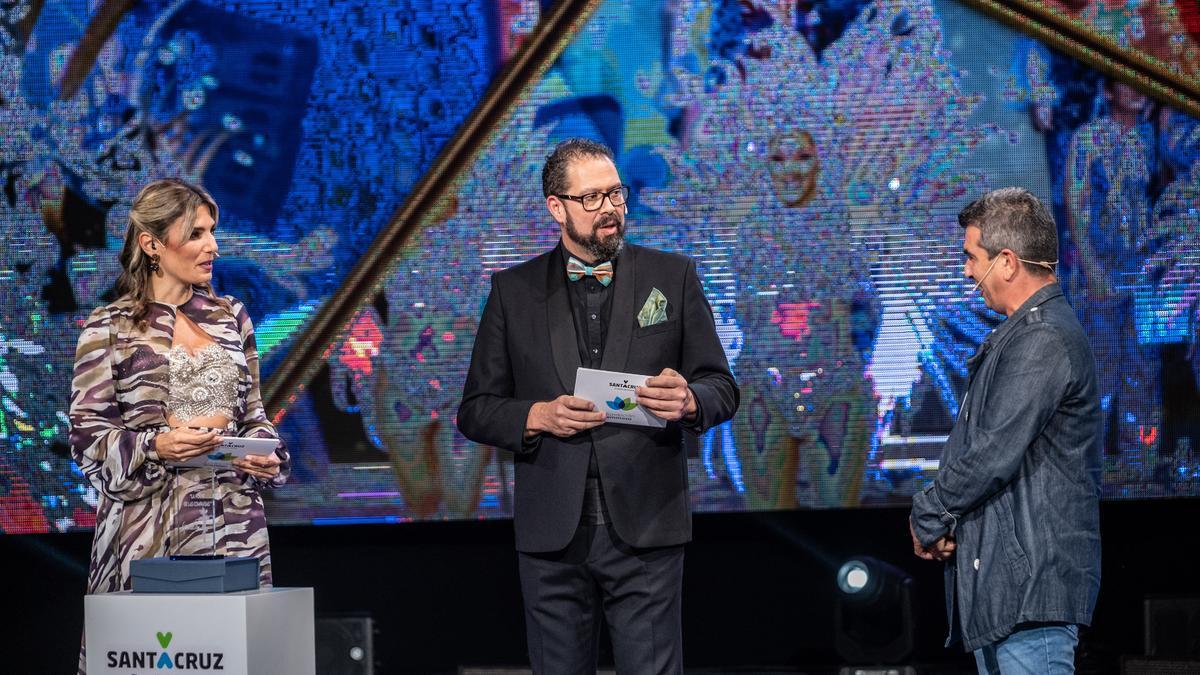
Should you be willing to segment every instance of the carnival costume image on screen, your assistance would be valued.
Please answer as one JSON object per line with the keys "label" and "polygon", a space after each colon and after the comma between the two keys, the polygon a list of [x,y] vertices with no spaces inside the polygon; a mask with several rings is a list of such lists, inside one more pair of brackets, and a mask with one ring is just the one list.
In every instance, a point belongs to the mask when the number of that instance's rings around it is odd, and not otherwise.
{"label": "carnival costume image on screen", "polygon": [[[580,17],[540,76],[505,104],[502,122],[468,157],[435,208],[415,223],[375,289],[354,298],[355,310],[303,382],[272,379],[305,330],[320,318],[417,186],[544,14],[537,1],[464,0],[340,3],[326,0],[12,1],[0,9],[0,436],[0,532],[52,532],[94,528],[99,495],[70,460],[67,416],[74,347],[92,309],[112,302],[129,207],[142,185],[175,176],[203,186],[222,207],[214,286],[244,303],[255,328],[264,389],[285,388],[281,406],[268,412],[291,456],[288,484],[266,496],[272,522],[333,524],[512,517],[514,468],[508,452],[468,441],[456,429],[457,409],[491,275],[553,247],[559,232],[538,195],[540,168],[556,142],[579,135],[606,143],[628,192],[629,242],[692,257],[743,398],[738,416],[703,435],[686,462],[693,511],[903,506],[935,473],[967,385],[967,360],[999,322],[964,277],[957,212],[973,198],[999,186],[1023,185],[1051,207],[1061,243],[1056,274],[1097,358],[1104,440],[1103,496],[1115,500],[1200,494],[1196,380],[1200,258],[1200,125],[1194,117],[1048,43],[951,0],[894,0],[782,3],[765,0],[600,0]],[[1116,54],[1152,60],[1180,78],[1200,71],[1200,26],[1188,12],[1162,13],[1158,3],[1045,2],[1082,30],[1110,41]]]}

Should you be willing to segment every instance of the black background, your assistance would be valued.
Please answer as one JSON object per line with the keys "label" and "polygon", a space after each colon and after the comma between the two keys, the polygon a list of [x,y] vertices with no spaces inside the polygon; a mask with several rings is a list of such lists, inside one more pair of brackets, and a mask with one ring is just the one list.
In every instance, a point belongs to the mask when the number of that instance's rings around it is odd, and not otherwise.
{"label": "black background", "polygon": [[[832,645],[836,566],[851,555],[868,554],[893,564],[914,575],[917,599],[918,646],[909,663],[926,666],[922,672],[971,672],[973,659],[942,647],[945,623],[940,565],[913,557],[903,509],[856,509],[852,510],[714,514],[695,516],[695,539],[686,552],[684,614],[685,662],[689,669],[832,672],[841,662]],[[272,552],[277,586],[314,586],[317,613],[368,611],[378,627],[376,656],[384,672],[454,673],[459,666],[518,666],[524,662],[524,634],[511,521],[324,527],[296,526],[271,528]],[[1093,628],[1082,632],[1079,672],[1118,672],[1121,656],[1143,653],[1142,601],[1146,594],[1200,595],[1200,568],[1195,561],[1195,524],[1200,521],[1200,499],[1103,503],[1103,583]],[[5,628],[0,631],[0,659],[6,673],[73,673],[83,615],[83,593],[91,533],[70,534],[0,536],[0,559],[3,563]]]}

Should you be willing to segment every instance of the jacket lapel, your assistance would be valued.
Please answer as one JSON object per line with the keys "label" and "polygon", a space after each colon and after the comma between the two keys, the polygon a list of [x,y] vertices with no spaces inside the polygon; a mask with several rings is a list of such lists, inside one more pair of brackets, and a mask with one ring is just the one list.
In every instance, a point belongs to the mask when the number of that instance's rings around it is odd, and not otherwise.
{"label": "jacket lapel", "polygon": [[561,253],[561,247],[556,247],[548,260],[546,309],[553,360],[561,383],[565,391],[573,393],[577,369],[581,366],[581,362],[568,294],[565,263]]}
{"label": "jacket lapel", "polygon": [[614,291],[601,365],[601,369],[624,372],[628,357],[632,335],[636,284],[635,270],[636,266],[636,248],[627,244],[618,258],[617,269],[613,279]]}

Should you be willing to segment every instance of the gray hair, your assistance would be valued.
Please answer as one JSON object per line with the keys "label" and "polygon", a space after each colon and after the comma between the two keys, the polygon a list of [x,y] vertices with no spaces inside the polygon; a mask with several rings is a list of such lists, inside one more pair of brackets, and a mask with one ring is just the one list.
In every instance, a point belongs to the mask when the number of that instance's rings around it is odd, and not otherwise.
{"label": "gray hair", "polygon": [[1058,260],[1058,234],[1053,218],[1044,203],[1025,188],[1009,187],[990,191],[964,208],[957,216],[961,227],[975,226],[981,230],[980,246],[993,258],[1004,249],[1012,250],[1030,273],[1043,276],[1053,273],[1052,265]]}
{"label": "gray hair", "polygon": [[611,161],[615,160],[613,153],[605,144],[584,138],[570,138],[557,144],[552,152],[547,158],[542,173],[542,184],[544,197],[564,193],[567,189],[567,169],[572,161],[583,158],[606,158]]}

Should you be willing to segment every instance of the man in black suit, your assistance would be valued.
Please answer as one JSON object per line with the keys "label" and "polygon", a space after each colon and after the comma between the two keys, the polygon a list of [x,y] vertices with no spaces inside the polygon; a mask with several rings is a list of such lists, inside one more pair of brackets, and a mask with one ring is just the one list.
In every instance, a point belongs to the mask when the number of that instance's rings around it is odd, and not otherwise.
{"label": "man in black suit", "polygon": [[[531,663],[536,674],[595,673],[601,611],[609,626],[618,673],[682,673],[681,605],[683,546],[692,537],[684,440],[733,417],[740,396],[716,333],[713,317],[690,258],[624,243],[627,187],[621,184],[610,149],[593,141],[573,139],[560,143],[546,161],[542,177],[546,206],[563,232],[559,245],[534,259],[495,275],[476,339],[457,421],[463,434],[474,441],[514,451],[516,464],[514,522]],[[579,366],[654,376],[635,392],[640,406],[668,422],[663,428],[604,423],[605,415],[590,402],[571,395]]]}

